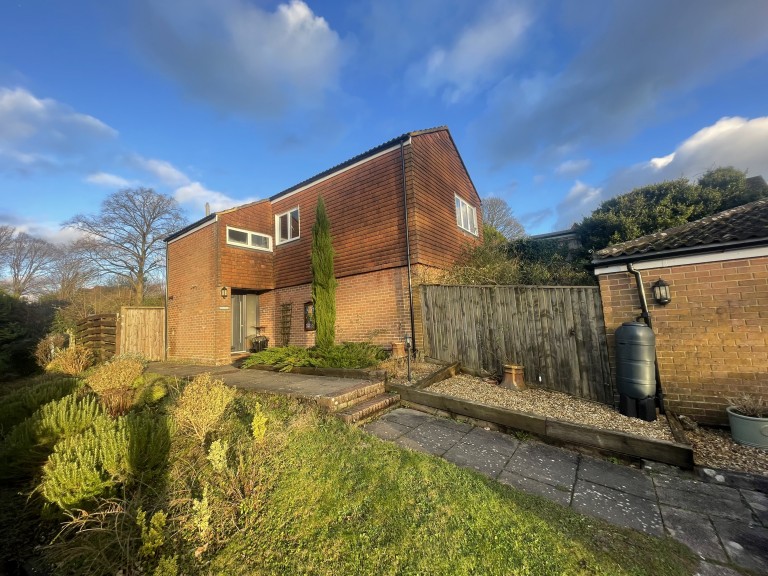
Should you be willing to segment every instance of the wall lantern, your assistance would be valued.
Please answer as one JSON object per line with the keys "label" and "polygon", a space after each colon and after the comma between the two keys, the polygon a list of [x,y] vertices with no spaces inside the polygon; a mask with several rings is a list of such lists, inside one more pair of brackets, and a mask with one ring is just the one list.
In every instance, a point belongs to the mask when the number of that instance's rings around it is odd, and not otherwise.
{"label": "wall lantern", "polygon": [[671,301],[670,286],[667,282],[660,278],[652,285],[652,291],[654,299],[658,304],[662,305],[666,305]]}
{"label": "wall lantern", "polygon": [[222,287],[220,291],[221,297],[224,299],[226,299],[228,295],[228,291],[227,287]]}

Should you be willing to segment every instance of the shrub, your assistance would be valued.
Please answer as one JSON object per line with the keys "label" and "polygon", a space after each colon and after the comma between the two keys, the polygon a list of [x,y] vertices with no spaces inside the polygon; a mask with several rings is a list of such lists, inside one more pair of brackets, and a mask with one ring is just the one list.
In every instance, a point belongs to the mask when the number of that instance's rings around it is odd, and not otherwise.
{"label": "shrub", "polygon": [[171,440],[171,419],[164,415],[159,415],[143,413],[130,414],[126,417],[128,440],[128,469],[132,476],[143,481],[148,481],[163,471],[167,464]]}
{"label": "shrub", "polygon": [[55,358],[46,366],[46,371],[51,372],[56,372],[76,376],[80,375],[89,367],[93,364],[93,355],[89,349],[79,345],[72,345],[56,354]]}
{"label": "shrub", "polygon": [[134,385],[145,369],[145,361],[139,357],[131,356],[118,356],[97,367],[85,380],[86,384],[98,395],[106,410],[114,416],[124,414],[132,406],[134,399]]}
{"label": "shrub", "polygon": [[15,478],[22,477],[41,464],[54,446],[59,440],[77,435],[90,427],[102,413],[99,404],[95,398],[91,397],[78,398],[73,393],[57,401],[50,402],[44,405],[31,416],[13,428],[0,445],[0,460],[8,463],[0,471],[0,478]]}
{"label": "shrub", "polygon": [[77,379],[58,376],[44,376],[41,380],[31,385],[20,388],[4,396],[0,405],[0,431],[5,432],[30,416],[43,405],[72,393],[80,385]]}
{"label": "shrub", "polygon": [[35,349],[35,356],[38,366],[44,369],[54,360],[57,354],[65,348],[68,339],[66,335],[59,333],[50,333],[39,341]]}
{"label": "shrub", "polygon": [[319,348],[281,347],[271,348],[252,355],[244,361],[243,368],[247,368],[257,365],[272,365],[283,371],[288,371],[294,367],[316,367],[360,369],[374,366],[380,361],[386,358],[386,352],[380,347],[370,343],[342,343],[344,344]]}
{"label": "shrub", "polygon": [[128,437],[125,419],[113,420],[105,415],[94,421],[93,426],[77,436],[65,438],[56,445],[43,469],[43,477],[38,489],[45,499],[63,510],[84,509],[98,497],[108,496],[116,484],[126,478],[128,466]]}
{"label": "shrub", "polygon": [[174,415],[176,422],[181,430],[197,438],[202,444],[210,431],[214,429],[224,413],[227,407],[234,398],[236,393],[234,388],[226,386],[222,380],[213,380],[208,372],[195,377],[184,389],[175,406]]}

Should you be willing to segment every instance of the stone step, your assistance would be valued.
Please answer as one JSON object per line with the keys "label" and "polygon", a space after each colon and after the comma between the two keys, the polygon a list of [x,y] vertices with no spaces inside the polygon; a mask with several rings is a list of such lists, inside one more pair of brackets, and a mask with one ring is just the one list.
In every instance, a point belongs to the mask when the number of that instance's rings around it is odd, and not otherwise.
{"label": "stone step", "polygon": [[348,424],[358,424],[366,420],[370,419],[387,409],[398,404],[400,400],[399,394],[383,393],[370,399],[356,404],[336,413],[341,420]]}
{"label": "stone step", "polygon": [[331,412],[336,412],[372,398],[385,392],[385,383],[382,381],[354,385],[336,392],[331,396],[320,396],[315,399],[318,404]]}

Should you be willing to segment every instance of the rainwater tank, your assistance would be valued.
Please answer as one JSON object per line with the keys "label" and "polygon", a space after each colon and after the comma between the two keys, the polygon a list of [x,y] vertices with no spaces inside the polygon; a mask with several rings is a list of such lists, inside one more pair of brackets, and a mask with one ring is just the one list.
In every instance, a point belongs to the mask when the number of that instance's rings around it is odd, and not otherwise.
{"label": "rainwater tank", "polygon": [[615,332],[617,376],[617,387],[620,395],[636,399],[644,399],[655,395],[656,391],[655,368],[655,336],[651,328],[640,322],[627,322],[618,328]]}

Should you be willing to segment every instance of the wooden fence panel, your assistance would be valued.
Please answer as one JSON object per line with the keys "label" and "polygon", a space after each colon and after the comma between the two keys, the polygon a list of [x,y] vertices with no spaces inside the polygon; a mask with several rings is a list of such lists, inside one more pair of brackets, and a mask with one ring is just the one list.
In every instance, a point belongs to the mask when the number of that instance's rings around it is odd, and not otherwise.
{"label": "wooden fence panel", "polygon": [[120,315],[120,336],[119,349],[121,354],[138,354],[151,361],[159,361],[164,359],[165,339],[165,309],[161,307],[122,307]]}
{"label": "wooden fence panel", "polygon": [[501,364],[520,364],[524,366],[526,380],[542,387],[613,405],[614,397],[609,367],[603,315],[598,287],[467,286],[421,285],[420,289],[427,356],[446,362],[460,361],[462,366],[473,371],[501,374]]}
{"label": "wooden fence panel", "polygon": [[90,349],[95,359],[100,362],[110,359],[116,353],[117,333],[118,329],[117,324],[117,314],[99,314],[91,315],[77,322],[75,330],[75,339],[78,344]]}

